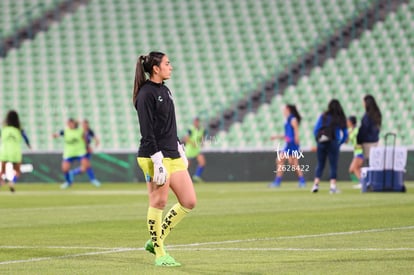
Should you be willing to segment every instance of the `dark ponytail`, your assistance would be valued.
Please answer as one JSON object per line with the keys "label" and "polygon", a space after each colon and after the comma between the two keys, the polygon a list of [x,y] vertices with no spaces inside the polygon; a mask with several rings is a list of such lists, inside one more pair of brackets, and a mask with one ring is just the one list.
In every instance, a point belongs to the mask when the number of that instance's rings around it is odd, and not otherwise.
{"label": "dark ponytail", "polygon": [[287,107],[292,115],[297,119],[298,123],[299,124],[300,124],[302,116],[301,118],[301,116],[299,112],[296,107],[296,105],[287,104]]}
{"label": "dark ponytail", "polygon": [[148,73],[150,77],[152,76],[153,72],[153,66],[159,66],[161,62],[161,61],[165,54],[161,52],[151,52],[147,55],[141,55],[138,59],[136,65],[135,78],[134,82],[133,95],[133,102],[134,106],[135,106],[140,87],[142,87],[146,80],[146,76],[145,73]]}
{"label": "dark ponytail", "polygon": [[334,125],[338,125],[341,128],[345,128],[347,124],[346,123],[346,117],[342,107],[338,99],[333,99],[329,102],[328,106],[328,110],[323,114],[327,115],[331,115],[333,120]]}
{"label": "dark ponytail", "polygon": [[376,102],[375,98],[371,95],[367,94],[369,95],[364,96],[364,99],[366,112],[369,118],[375,123],[378,128],[380,128],[382,123],[382,115],[380,110]]}
{"label": "dark ponytail", "polygon": [[135,78],[134,82],[133,95],[133,104],[135,105],[138,94],[139,89],[143,84],[146,80],[146,78],[143,66],[143,61],[145,60],[145,56],[141,55],[138,59],[136,65]]}

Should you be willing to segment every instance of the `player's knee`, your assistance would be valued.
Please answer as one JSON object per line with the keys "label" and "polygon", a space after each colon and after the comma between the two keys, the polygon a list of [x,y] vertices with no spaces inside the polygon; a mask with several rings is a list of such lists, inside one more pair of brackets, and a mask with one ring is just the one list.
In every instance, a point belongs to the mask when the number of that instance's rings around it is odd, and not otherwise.
{"label": "player's knee", "polygon": [[69,165],[65,163],[63,164],[62,164],[61,168],[64,173],[68,172],[70,168],[70,165]]}
{"label": "player's knee", "polygon": [[193,210],[191,209],[195,208],[196,204],[196,200],[195,198],[190,200],[189,200],[182,203],[182,206],[188,209]]}
{"label": "player's knee", "polygon": [[153,207],[160,209],[164,209],[166,207],[167,203],[167,198],[161,197],[157,197],[159,198],[152,198],[151,201],[150,205]]}

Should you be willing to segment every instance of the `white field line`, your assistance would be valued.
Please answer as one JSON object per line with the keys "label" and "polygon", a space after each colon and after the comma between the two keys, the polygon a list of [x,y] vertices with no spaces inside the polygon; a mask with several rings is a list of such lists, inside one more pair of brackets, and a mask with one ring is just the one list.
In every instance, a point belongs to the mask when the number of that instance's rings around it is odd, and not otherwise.
{"label": "white field line", "polygon": [[414,247],[410,247],[388,248],[288,248],[277,248],[273,247],[269,248],[264,248],[259,248],[174,248],[168,250],[179,251],[290,251],[309,252],[313,252],[346,251],[414,251]]}
{"label": "white field line", "polygon": [[[211,251],[305,251],[315,252],[318,251],[414,251],[414,248],[409,247],[391,248],[261,248],[223,248],[219,247],[213,248],[201,248],[198,246],[213,245],[219,245],[233,243],[241,243],[273,240],[294,239],[314,238],[323,237],[369,233],[376,232],[382,232],[414,229],[414,226],[407,226],[403,227],[399,227],[376,229],[351,231],[306,235],[290,236],[286,236],[271,238],[263,238],[239,240],[234,240],[215,242],[198,243],[178,245],[167,246],[168,250],[185,251],[194,251],[198,250]],[[46,257],[34,258],[23,260],[16,260],[0,262],[0,265],[35,262],[50,260],[71,258],[115,253],[135,251],[141,251],[145,249],[141,248],[114,248],[92,247],[76,247],[54,246],[0,246],[0,249],[75,249],[102,250],[104,251],[99,251],[65,255],[53,257]]]}
{"label": "white field line", "polygon": [[362,230],[352,231],[338,232],[326,233],[306,235],[289,236],[285,236],[270,238],[259,238],[240,240],[232,240],[216,242],[197,243],[181,245],[176,245],[173,247],[180,247],[197,246],[210,245],[221,244],[238,243],[242,242],[244,243],[248,242],[267,241],[274,240],[297,239],[313,238],[324,237],[336,236],[345,235],[352,235],[366,233],[375,233],[391,231],[406,230],[414,229],[414,226],[406,226],[404,227],[385,228],[375,229]]}

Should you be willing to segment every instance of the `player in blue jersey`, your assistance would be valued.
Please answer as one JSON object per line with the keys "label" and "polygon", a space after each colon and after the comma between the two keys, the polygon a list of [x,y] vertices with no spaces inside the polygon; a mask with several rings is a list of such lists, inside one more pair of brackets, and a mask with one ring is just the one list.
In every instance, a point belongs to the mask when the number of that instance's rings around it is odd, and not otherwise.
{"label": "player in blue jersey", "polygon": [[[299,126],[301,119],[301,117],[295,105],[286,104],[283,112],[286,119],[284,127],[284,135],[278,135],[272,136],[272,140],[279,139],[284,139],[286,143],[284,148],[281,152],[277,147],[276,170],[276,176],[273,182],[268,187],[279,187],[281,183],[283,174],[286,171],[294,171],[297,173],[299,182],[298,186],[303,187],[306,185],[302,170],[299,164],[299,159],[304,156],[300,150],[299,141]],[[287,160],[288,164],[285,164]]]}
{"label": "player in blue jersey", "polygon": [[[87,151],[86,156],[91,164],[91,160],[93,150],[91,144],[93,140],[95,143],[95,147],[99,146],[100,141],[98,137],[90,127],[88,119],[84,119],[82,123],[82,125],[84,133],[86,145],[86,149]],[[87,169],[86,172],[88,176],[91,183],[97,187],[101,185],[99,181],[96,179],[92,166],[90,165]],[[78,167],[72,171],[74,176],[81,173],[81,167]]]}

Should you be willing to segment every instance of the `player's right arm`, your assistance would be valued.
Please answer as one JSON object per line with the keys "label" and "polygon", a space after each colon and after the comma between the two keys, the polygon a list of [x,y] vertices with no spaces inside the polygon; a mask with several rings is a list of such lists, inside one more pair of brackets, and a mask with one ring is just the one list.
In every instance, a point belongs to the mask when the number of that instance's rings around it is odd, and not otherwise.
{"label": "player's right arm", "polygon": [[282,139],[284,139],[284,135],[272,135],[271,138],[271,140]]}
{"label": "player's right arm", "polygon": [[189,143],[193,146],[196,147],[197,143],[196,145],[196,140],[195,142],[192,138],[191,140],[192,133],[191,129],[188,129],[188,133],[184,138],[184,143],[187,143],[185,144]]}
{"label": "player's right arm", "polygon": [[64,130],[60,130],[59,132],[53,133],[52,137],[53,135],[53,138],[57,138],[64,135]]}

